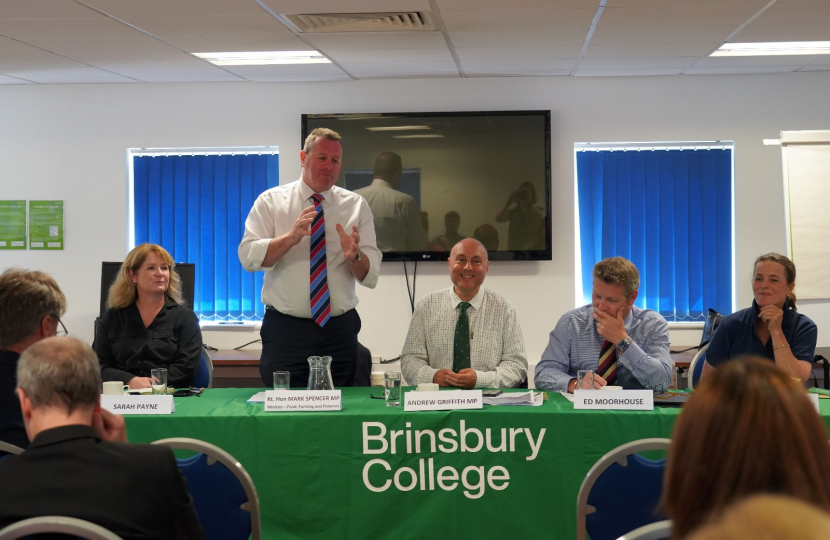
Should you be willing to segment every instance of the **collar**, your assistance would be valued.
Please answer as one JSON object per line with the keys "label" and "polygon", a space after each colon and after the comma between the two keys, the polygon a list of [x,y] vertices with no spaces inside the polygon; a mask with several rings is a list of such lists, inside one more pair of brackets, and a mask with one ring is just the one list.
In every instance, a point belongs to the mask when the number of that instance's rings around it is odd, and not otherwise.
{"label": "collar", "polygon": [[[309,201],[311,195],[317,193],[310,187],[306,184],[301,176],[298,181],[299,184],[298,189],[303,201]],[[331,189],[318,193],[323,196],[323,203],[332,203],[332,187]]]}
{"label": "collar", "polygon": [[53,445],[72,440],[85,439],[92,439],[99,442],[101,439],[97,432],[91,426],[80,424],[73,424],[49,429],[40,432],[34,439],[29,447],[31,449]]}
{"label": "collar", "polygon": [[[133,318],[135,321],[140,322],[143,327],[143,323],[144,324],[139,311],[137,305],[135,301],[125,308],[128,310],[129,316]],[[173,299],[166,295],[165,296],[165,302],[162,308],[156,316],[157,319],[161,314],[174,307],[179,306]]]}
{"label": "collar", "polygon": [[[474,309],[479,310],[483,302],[484,291],[483,287],[480,287],[476,295],[468,302]],[[454,287],[450,287],[450,292],[452,304],[454,308],[458,308],[458,304],[465,301],[458,297],[454,290]]]}
{"label": "collar", "polygon": [[374,178],[372,184],[373,185],[379,187],[384,187],[393,190],[395,189],[386,180],[379,178]]}

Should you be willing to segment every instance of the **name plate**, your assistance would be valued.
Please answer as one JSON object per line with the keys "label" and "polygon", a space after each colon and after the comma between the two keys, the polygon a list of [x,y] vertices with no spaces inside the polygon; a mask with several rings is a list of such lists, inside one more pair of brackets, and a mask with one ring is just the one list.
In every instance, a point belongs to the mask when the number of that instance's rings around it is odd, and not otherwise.
{"label": "name plate", "polygon": [[653,391],[648,389],[644,390],[574,390],[574,409],[602,409],[606,410],[610,409],[629,410],[653,410],[654,406]]}
{"label": "name plate", "polygon": [[173,395],[126,395],[122,396],[114,395],[101,395],[100,399],[101,407],[113,413],[122,415],[135,414],[151,414],[164,415],[171,414],[175,411]]}
{"label": "name plate", "polygon": [[430,391],[426,392],[412,391],[405,393],[404,398],[404,411],[429,411],[444,410],[467,409],[482,409],[483,405],[482,390],[453,390],[451,391]]}
{"label": "name plate", "polygon": [[295,412],[302,411],[338,411],[342,410],[341,390],[271,390],[265,392],[264,410],[268,412],[287,411]]}

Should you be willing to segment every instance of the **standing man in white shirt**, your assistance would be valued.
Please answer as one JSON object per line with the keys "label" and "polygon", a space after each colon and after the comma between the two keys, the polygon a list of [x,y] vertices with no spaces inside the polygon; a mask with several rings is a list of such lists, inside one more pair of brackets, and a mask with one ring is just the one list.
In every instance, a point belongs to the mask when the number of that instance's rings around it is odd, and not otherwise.
{"label": "standing man in white shirt", "polygon": [[246,220],[244,235],[238,249],[239,260],[248,272],[265,271],[262,295],[266,310],[261,329],[262,349],[260,372],[266,386],[272,386],[273,372],[277,370],[290,371],[292,387],[304,387],[307,383],[309,368],[307,358],[311,356],[332,356],[332,382],[339,387],[353,385],[357,362],[357,338],[361,322],[356,310],[355,281],[368,288],[376,287],[382,255],[377,247],[372,213],[364,198],[336,186],[342,159],[342,147],[339,134],[327,128],[317,128],[310,133],[301,152],[302,174],[300,180],[264,191],[256,200]]}
{"label": "standing man in white shirt", "polygon": [[453,247],[448,262],[452,287],[427,295],[416,308],[401,356],[402,373],[410,385],[433,382],[442,387],[471,388],[508,388],[515,387],[526,381],[527,365],[524,342],[515,310],[511,304],[500,296],[481,287],[490,266],[486,249],[477,239],[463,239]]}
{"label": "standing man in white shirt", "polygon": [[420,209],[416,200],[411,196],[398,190],[401,184],[403,171],[401,158],[397,153],[387,151],[379,154],[375,161],[373,183],[354,192],[365,198],[369,204],[374,218],[378,247],[382,252],[393,251],[424,251],[427,247],[427,240],[421,217]]}

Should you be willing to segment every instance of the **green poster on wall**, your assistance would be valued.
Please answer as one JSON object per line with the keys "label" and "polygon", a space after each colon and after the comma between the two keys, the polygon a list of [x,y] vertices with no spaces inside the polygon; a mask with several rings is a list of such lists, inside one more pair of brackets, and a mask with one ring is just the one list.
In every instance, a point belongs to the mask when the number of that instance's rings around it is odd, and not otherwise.
{"label": "green poster on wall", "polygon": [[0,250],[21,250],[26,249],[26,200],[2,200],[0,203]]}
{"label": "green poster on wall", "polygon": [[39,201],[29,200],[29,246],[31,250],[64,250],[64,209],[62,200],[45,200]]}

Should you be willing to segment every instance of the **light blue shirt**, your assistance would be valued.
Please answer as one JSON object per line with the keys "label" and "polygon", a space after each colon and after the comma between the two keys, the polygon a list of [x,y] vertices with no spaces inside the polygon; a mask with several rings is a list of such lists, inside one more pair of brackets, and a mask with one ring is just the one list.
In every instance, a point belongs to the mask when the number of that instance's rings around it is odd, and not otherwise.
{"label": "light blue shirt", "polygon": [[[604,339],[597,331],[596,322],[593,318],[593,306],[589,304],[566,313],[560,319],[550,336],[548,345],[535,369],[535,388],[566,392],[569,381],[577,376],[577,370],[597,370],[600,352]],[[627,335],[633,340],[625,354],[618,354],[617,384],[627,389],[637,389],[648,388],[665,391],[669,387],[673,365],[669,351],[669,332],[666,320],[658,313],[633,306],[624,322]]]}

